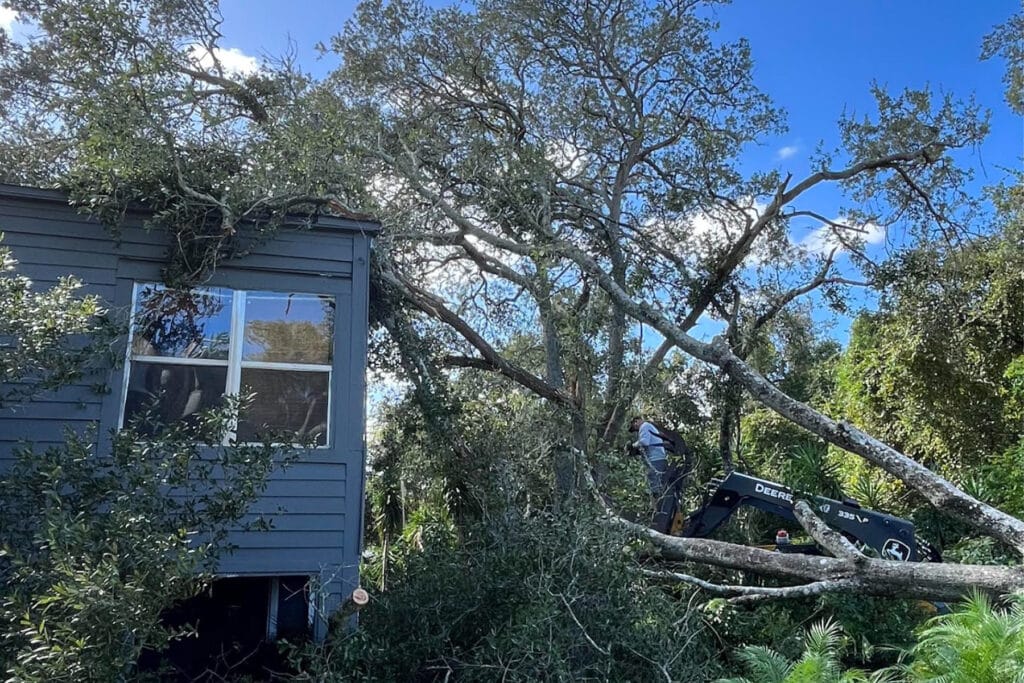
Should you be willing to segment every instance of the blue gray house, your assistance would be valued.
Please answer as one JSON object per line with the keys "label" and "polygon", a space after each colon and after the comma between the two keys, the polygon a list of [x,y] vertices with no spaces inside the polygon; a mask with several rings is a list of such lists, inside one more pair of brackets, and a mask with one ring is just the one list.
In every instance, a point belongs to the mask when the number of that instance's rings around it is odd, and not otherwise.
{"label": "blue gray house", "polygon": [[[144,215],[129,216],[117,241],[98,223],[79,215],[60,192],[0,184],[0,230],[24,273],[42,288],[71,273],[85,283],[84,292],[100,296],[111,310],[132,311],[133,328],[124,346],[125,363],[102,378],[111,391],[100,395],[89,388],[96,380],[67,388],[0,414],[0,469],[8,465],[19,442],[28,441],[42,448],[62,441],[63,430],[99,426],[98,434],[121,426],[148,402],[169,419],[185,418],[244,386],[256,391],[251,414],[237,427],[239,441],[265,427],[299,432],[316,447],[304,450],[293,465],[274,474],[266,492],[251,512],[272,519],[270,531],[237,531],[231,540],[238,550],[224,558],[218,572],[233,579],[254,613],[265,615],[270,637],[283,625],[309,624],[318,637],[325,634],[326,622],[315,615],[328,615],[357,587],[363,510],[365,393],[369,251],[378,224],[367,220],[319,217],[309,226],[286,229],[242,259],[224,262],[207,284],[188,295],[165,289],[159,281],[167,253],[166,234],[141,228]],[[182,334],[176,312],[187,308],[200,331]]]}

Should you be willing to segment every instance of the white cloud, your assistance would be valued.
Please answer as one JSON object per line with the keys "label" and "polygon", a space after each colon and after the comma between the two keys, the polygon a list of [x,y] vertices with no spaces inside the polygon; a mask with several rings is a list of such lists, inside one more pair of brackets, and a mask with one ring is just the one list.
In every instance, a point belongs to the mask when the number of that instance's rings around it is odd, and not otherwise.
{"label": "white cloud", "polygon": [[[659,218],[649,218],[643,226],[643,231],[649,238],[658,242],[663,248],[691,266],[714,256],[741,238],[749,220],[757,220],[768,206],[765,202],[749,197],[742,197],[737,202],[737,206],[719,206],[695,212],[689,215],[666,220]],[[758,238],[746,259],[747,266],[763,261],[764,238]]]}
{"label": "white cloud", "polygon": [[739,202],[742,212],[738,212],[734,208],[724,209],[720,208],[712,212],[701,211],[685,220],[688,222],[690,239],[702,244],[707,250],[719,249],[731,244],[739,238],[747,226],[747,220],[757,220],[767,207],[767,203],[750,198],[741,198]]}
{"label": "white cloud", "polygon": [[738,201],[740,212],[731,207],[727,209],[719,208],[713,211],[701,211],[681,220],[688,228],[689,235],[693,238],[712,241],[721,244],[727,244],[732,239],[740,234],[746,226],[746,218],[756,220],[768,205],[764,202],[746,197]]}
{"label": "white cloud", "polygon": [[189,47],[189,55],[193,61],[203,69],[213,69],[218,62],[226,73],[243,76],[253,74],[259,70],[259,61],[254,57],[247,55],[237,48],[214,48],[212,54],[205,46],[194,44]]}
{"label": "white cloud", "polygon": [[0,5],[0,28],[9,33],[10,33],[17,18],[17,13],[12,9]]}
{"label": "white cloud", "polygon": [[552,141],[547,144],[545,154],[546,159],[555,165],[562,173],[571,178],[578,176],[585,170],[589,162],[589,157],[574,144],[566,139],[559,141]]}
{"label": "white cloud", "polygon": [[784,146],[778,150],[776,155],[778,160],[783,160],[788,159],[794,156],[799,150],[799,146],[795,145],[788,145]]}
{"label": "white cloud", "polygon": [[797,245],[811,254],[826,255],[836,248],[841,252],[846,250],[843,241],[861,243],[867,245],[873,245],[885,242],[887,233],[885,227],[870,221],[856,226],[841,216],[831,221],[841,227],[822,225],[814,230]]}

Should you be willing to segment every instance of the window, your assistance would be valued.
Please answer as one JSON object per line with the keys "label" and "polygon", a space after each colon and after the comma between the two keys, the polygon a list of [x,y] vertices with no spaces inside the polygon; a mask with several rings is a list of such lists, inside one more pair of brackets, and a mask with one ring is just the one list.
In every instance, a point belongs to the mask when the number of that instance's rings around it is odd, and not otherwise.
{"label": "window", "polygon": [[251,393],[256,396],[236,427],[235,440],[242,442],[257,441],[265,435],[285,431],[321,446],[327,445],[335,311],[335,298],[326,295],[207,288],[181,292],[154,284],[135,285],[122,426],[147,410],[163,423],[191,419],[201,411],[217,405],[225,394]]}

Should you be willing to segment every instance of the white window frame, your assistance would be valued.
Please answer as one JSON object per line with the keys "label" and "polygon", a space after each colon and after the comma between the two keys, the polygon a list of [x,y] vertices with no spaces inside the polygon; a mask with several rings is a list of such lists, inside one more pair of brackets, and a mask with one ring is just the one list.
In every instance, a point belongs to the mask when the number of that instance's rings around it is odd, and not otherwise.
{"label": "white window frame", "polygon": [[[330,297],[335,303],[337,313],[337,295],[305,292],[241,289],[229,287],[217,287],[195,288],[191,291],[200,293],[211,292],[217,289],[226,290],[231,293],[231,314],[228,332],[229,336],[227,359],[186,358],[171,356],[134,355],[132,351],[137,324],[135,307],[140,289],[147,286],[164,286],[158,283],[138,281],[133,283],[130,307],[130,322],[127,342],[117,429],[123,429],[132,362],[139,362],[172,365],[223,367],[227,369],[224,395],[239,395],[241,391],[241,377],[243,369],[257,369],[323,373],[327,374],[327,426],[323,444],[312,447],[318,450],[330,448],[332,433],[333,383],[334,369],[333,364],[296,363],[269,361],[248,361],[243,358],[245,323],[246,293],[264,293],[318,297]],[[334,317],[330,342],[332,360],[338,320]],[[225,437],[223,445],[228,445],[236,436],[237,422]]]}

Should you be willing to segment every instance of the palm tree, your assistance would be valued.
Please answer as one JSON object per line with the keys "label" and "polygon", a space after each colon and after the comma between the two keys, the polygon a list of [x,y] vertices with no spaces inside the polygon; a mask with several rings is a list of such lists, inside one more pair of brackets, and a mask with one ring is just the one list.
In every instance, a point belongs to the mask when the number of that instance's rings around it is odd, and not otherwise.
{"label": "palm tree", "polygon": [[830,620],[813,624],[804,635],[804,651],[798,660],[792,661],[775,651],[763,646],[747,646],[738,651],[737,657],[747,670],[749,677],[719,679],[718,683],[883,683],[896,680],[893,672],[878,672],[871,674],[858,669],[844,670],[840,659],[843,648],[843,637],[840,625]]}
{"label": "palm tree", "polygon": [[1024,596],[1012,596],[1009,608],[1005,610],[996,609],[985,595],[977,594],[970,598],[954,613],[933,618],[920,633],[919,642],[911,650],[912,662],[898,667],[911,683],[1024,683]]}

